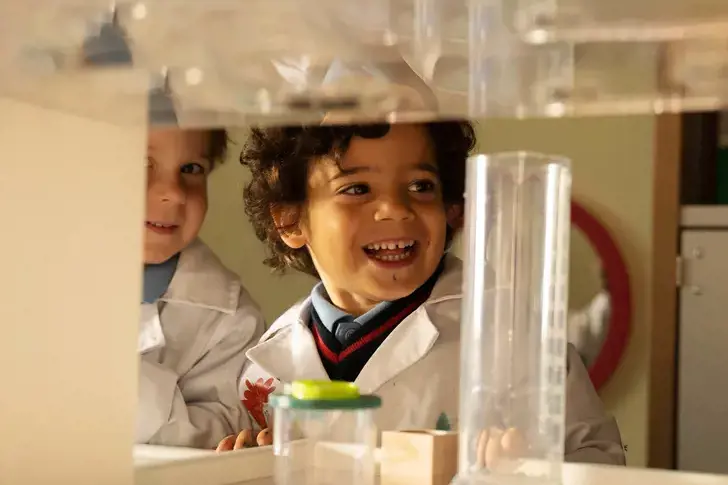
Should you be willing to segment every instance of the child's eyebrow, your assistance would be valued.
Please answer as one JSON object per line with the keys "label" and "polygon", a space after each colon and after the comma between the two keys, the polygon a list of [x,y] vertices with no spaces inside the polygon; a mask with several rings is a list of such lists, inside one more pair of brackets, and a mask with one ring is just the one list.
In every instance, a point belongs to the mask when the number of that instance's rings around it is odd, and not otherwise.
{"label": "child's eyebrow", "polygon": [[363,166],[359,167],[344,168],[338,167],[338,172],[330,178],[330,183],[338,179],[364,172],[371,172],[372,170],[370,167]]}
{"label": "child's eyebrow", "polygon": [[429,172],[435,175],[439,175],[439,170],[437,166],[435,164],[427,162],[423,162],[416,165],[416,168],[420,170]]}
{"label": "child's eyebrow", "polygon": [[[377,170],[366,166],[360,166],[358,167],[342,168],[338,166],[338,172],[329,180],[332,182],[338,179],[365,172],[371,172]],[[420,170],[432,173],[434,175],[439,175],[438,167],[435,164],[427,162],[423,162],[415,164],[410,168]]]}

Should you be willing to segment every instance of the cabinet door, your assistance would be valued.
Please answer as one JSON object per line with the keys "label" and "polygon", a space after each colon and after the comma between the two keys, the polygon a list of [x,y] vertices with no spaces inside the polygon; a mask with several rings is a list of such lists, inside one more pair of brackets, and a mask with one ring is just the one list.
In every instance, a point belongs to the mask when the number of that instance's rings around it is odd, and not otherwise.
{"label": "cabinet door", "polygon": [[728,230],[691,230],[682,232],[683,279],[680,291],[678,362],[678,410],[677,463],[679,469],[685,470],[720,473],[728,473]]}

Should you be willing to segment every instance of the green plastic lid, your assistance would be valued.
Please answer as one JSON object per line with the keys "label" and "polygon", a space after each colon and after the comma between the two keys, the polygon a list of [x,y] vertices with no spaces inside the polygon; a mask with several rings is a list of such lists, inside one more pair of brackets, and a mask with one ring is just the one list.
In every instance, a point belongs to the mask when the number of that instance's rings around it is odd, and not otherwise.
{"label": "green plastic lid", "polygon": [[288,394],[274,395],[269,396],[269,404],[275,408],[318,410],[351,410],[380,408],[381,400],[378,396],[360,395],[358,387],[351,382],[302,380],[292,382]]}

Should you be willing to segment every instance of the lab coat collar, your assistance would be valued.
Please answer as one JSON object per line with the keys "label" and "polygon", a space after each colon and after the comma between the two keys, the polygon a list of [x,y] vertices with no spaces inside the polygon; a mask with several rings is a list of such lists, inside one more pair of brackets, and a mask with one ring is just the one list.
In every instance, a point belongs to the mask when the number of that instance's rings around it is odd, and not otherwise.
{"label": "lab coat collar", "polygon": [[[439,336],[437,325],[430,318],[428,308],[441,302],[461,297],[462,264],[456,257],[448,256],[445,262],[445,267],[428,300],[399,324],[371,357],[354,382],[362,393],[374,393],[383,385],[427,355]],[[247,352],[247,357],[269,375],[285,383],[300,379],[329,380],[321,360],[309,325],[311,301],[309,297],[286,312],[273,324],[263,336],[260,343]]]}
{"label": "lab coat collar", "polygon": [[158,303],[141,303],[140,326],[138,336],[138,354],[144,354],[163,347],[167,344],[165,338],[163,331],[159,314]]}
{"label": "lab coat collar", "polygon": [[232,315],[237,311],[240,296],[241,284],[239,277],[234,273],[226,268],[212,251],[201,240],[196,240],[181,252],[180,259],[175,273],[167,291],[159,300],[163,302],[185,304],[213,310]]}

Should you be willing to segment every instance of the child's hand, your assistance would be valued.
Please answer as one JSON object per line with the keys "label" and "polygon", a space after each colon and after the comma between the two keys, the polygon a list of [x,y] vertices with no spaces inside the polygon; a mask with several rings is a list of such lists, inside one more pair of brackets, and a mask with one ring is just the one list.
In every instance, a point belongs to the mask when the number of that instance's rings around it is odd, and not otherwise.
{"label": "child's hand", "polygon": [[272,431],[269,427],[260,431],[257,436],[256,440],[258,446],[265,446],[272,445],[273,441],[273,436]]}
{"label": "child's hand", "polygon": [[248,429],[242,431],[237,435],[231,435],[221,440],[216,449],[217,453],[236,450],[258,446],[266,446],[272,444],[272,433],[270,429],[265,429],[259,432],[255,442],[253,440],[252,430]]}
{"label": "child's hand", "polygon": [[522,456],[526,449],[526,445],[525,440],[520,432],[514,428],[510,428],[504,431],[497,428],[490,428],[492,429],[482,431],[478,441],[477,450],[478,466],[491,470],[495,469],[498,465],[501,459],[513,459]]}

